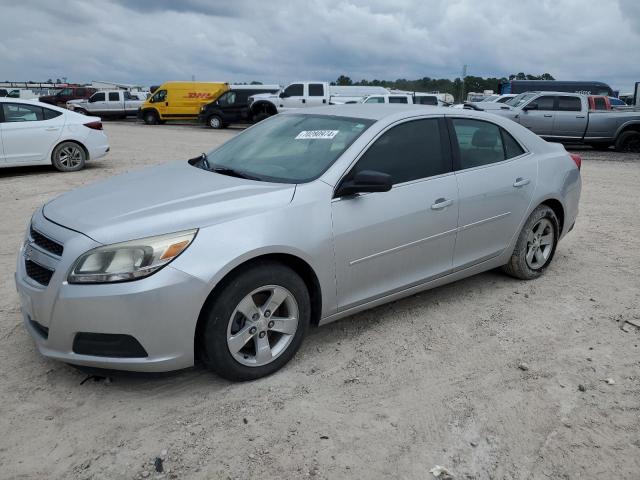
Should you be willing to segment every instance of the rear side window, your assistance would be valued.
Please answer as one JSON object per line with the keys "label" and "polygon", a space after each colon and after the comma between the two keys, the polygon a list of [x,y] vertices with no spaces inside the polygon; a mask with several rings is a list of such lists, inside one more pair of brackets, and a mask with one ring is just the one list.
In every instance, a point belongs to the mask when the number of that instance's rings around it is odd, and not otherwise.
{"label": "rear side window", "polygon": [[525,153],[524,149],[520,145],[506,130],[500,128],[502,136],[503,146],[504,144],[505,159],[513,158],[521,155]]}
{"label": "rear side window", "polygon": [[473,168],[498,162],[505,160],[505,150],[502,139],[501,130],[497,125],[487,122],[469,119],[452,119],[452,121],[459,149],[461,169]]}
{"label": "rear side window", "polygon": [[581,111],[581,102],[580,98],[571,96],[558,96],[558,111]]}
{"label": "rear side window", "polygon": [[394,184],[425,178],[449,172],[449,153],[442,148],[440,125],[437,119],[424,119],[406,122],[392,128],[383,134],[363,155],[347,177],[351,178],[359,171],[372,170],[389,174]]}
{"label": "rear side window", "polygon": [[43,112],[44,120],[47,120],[52,119],[61,115],[62,115],[62,113],[58,111],[52,110],[48,108],[43,108]]}
{"label": "rear side window", "polygon": [[119,93],[117,92],[109,92],[108,97],[109,101],[119,101]]}
{"label": "rear side window", "polygon": [[389,103],[403,104],[407,104],[408,102],[408,101],[407,97],[389,97]]}
{"label": "rear side window", "polygon": [[3,103],[2,105],[4,116],[4,122],[12,123],[15,122],[23,122],[40,121],[44,119],[44,112],[42,107],[34,105],[21,104]]}
{"label": "rear side window", "polygon": [[554,111],[555,96],[543,96],[538,98],[532,102],[538,105],[538,110],[547,111]]}
{"label": "rear side window", "polygon": [[324,84],[309,84],[309,96],[324,96],[323,85]]}

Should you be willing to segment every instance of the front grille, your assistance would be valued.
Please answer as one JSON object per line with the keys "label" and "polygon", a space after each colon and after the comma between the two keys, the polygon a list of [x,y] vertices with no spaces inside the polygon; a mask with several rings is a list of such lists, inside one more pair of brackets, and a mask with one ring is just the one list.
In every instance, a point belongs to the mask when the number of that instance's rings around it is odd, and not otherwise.
{"label": "front grille", "polygon": [[26,272],[28,276],[35,281],[40,284],[46,286],[48,285],[54,272],[30,260],[25,260],[25,266]]}
{"label": "front grille", "polygon": [[62,256],[63,252],[63,245],[56,242],[39,233],[31,227],[30,230],[30,235],[36,245],[45,250],[58,256]]}

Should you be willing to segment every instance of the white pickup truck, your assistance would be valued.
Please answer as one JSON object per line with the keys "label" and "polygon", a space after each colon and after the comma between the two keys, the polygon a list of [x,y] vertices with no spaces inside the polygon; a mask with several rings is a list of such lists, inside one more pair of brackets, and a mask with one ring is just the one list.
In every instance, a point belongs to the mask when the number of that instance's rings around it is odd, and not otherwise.
{"label": "white pickup truck", "polygon": [[274,94],[257,94],[249,98],[249,105],[251,117],[258,121],[282,111],[290,109],[334,104],[357,103],[365,96],[375,94],[384,95],[390,93],[386,88],[371,86],[339,86],[331,85],[327,82],[295,82]]}
{"label": "white pickup truck", "polygon": [[380,95],[382,94],[369,95],[363,98],[359,103],[370,104],[417,104],[435,106],[445,106],[446,104],[440,100],[436,94],[431,94],[419,92],[413,93],[395,93]]}
{"label": "white pickup truck", "polygon": [[67,108],[81,114],[98,116],[103,117],[112,117],[123,118],[127,116],[136,116],[139,108],[143,102],[140,98],[125,90],[102,90],[96,92],[87,99],[83,99],[71,100],[66,103]]}

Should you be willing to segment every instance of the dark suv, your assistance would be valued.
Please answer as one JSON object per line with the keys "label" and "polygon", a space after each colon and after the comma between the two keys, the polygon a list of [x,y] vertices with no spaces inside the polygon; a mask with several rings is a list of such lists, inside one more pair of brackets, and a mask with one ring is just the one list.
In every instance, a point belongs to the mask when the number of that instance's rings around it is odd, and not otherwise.
{"label": "dark suv", "polygon": [[213,102],[202,106],[198,117],[198,121],[215,129],[225,128],[232,123],[250,123],[254,120],[249,110],[248,99],[252,95],[268,93],[275,93],[280,89],[275,86],[255,86],[233,86],[226,92]]}
{"label": "dark suv", "polygon": [[81,99],[87,99],[98,90],[94,88],[81,86],[83,87],[64,87],[54,95],[40,96],[38,101],[61,107],[66,107],[66,102],[70,100]]}

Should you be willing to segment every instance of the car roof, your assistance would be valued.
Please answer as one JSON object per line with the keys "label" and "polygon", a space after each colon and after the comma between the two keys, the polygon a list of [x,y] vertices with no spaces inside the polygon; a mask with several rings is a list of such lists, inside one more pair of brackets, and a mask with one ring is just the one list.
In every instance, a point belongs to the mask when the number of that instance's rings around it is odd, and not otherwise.
{"label": "car roof", "polygon": [[59,111],[65,113],[71,113],[70,110],[42,102],[40,102],[37,98],[31,99],[23,99],[4,97],[0,97],[0,103],[18,103],[23,104],[36,105],[47,108],[52,110]]}
{"label": "car roof", "polygon": [[437,115],[454,114],[457,116],[476,116],[467,111],[463,111],[459,109],[452,110],[446,107],[439,107],[414,104],[346,104],[342,105],[337,105],[317,107],[311,107],[303,109],[291,109],[284,114],[325,115],[358,118],[366,119],[377,121],[390,117],[404,118],[423,114],[426,115]]}

